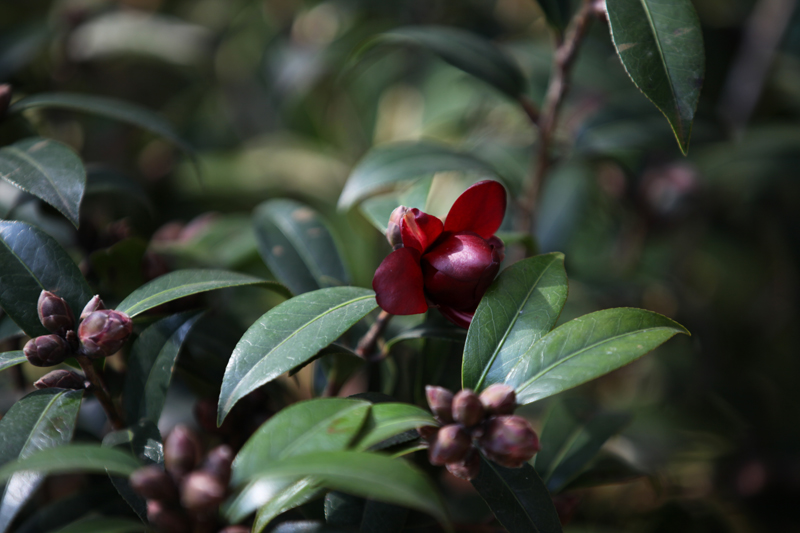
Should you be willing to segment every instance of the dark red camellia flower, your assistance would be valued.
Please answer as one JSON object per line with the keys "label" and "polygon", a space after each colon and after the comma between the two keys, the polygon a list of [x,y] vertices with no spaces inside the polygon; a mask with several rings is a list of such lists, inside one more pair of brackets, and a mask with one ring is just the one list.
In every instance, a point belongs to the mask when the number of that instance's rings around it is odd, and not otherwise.
{"label": "dark red camellia flower", "polygon": [[444,222],[417,209],[398,208],[393,214],[387,236],[396,249],[384,260],[375,273],[373,284],[379,306],[390,314],[403,315],[423,313],[430,307],[436,307],[446,319],[467,329],[480,300],[496,276],[504,256],[504,243],[494,235],[503,220],[506,207],[506,193],[504,187],[496,181],[481,181],[470,187],[456,200]]}

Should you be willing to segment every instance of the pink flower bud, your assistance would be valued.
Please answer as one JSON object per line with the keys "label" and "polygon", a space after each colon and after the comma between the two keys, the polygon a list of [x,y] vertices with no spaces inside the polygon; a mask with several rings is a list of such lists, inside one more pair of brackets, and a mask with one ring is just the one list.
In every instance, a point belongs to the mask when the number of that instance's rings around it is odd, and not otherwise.
{"label": "pink flower bud", "polygon": [[202,449],[198,437],[187,427],[183,425],[178,425],[172,431],[164,442],[164,463],[167,471],[178,480],[194,469],[198,464],[201,454]]}
{"label": "pink flower bud", "polygon": [[147,499],[164,501],[165,502],[176,502],[178,499],[178,490],[172,478],[161,467],[154,465],[150,465],[137,470],[130,476],[129,480],[130,484],[134,491]]}
{"label": "pink flower bud", "polygon": [[465,458],[472,448],[472,443],[468,434],[464,428],[456,423],[442,427],[439,431],[435,441],[430,444],[428,451],[431,464],[440,466],[452,462],[460,462]]}
{"label": "pink flower bud", "polygon": [[416,428],[422,439],[429,443],[434,441],[439,430],[439,427],[433,426],[423,426]]}
{"label": "pink flower bud", "polygon": [[122,347],[132,332],[132,321],[126,314],[111,310],[98,310],[89,314],[81,323],[78,331],[78,335],[82,345],[81,349],[84,354],[92,358],[106,357],[114,354]]}
{"label": "pink flower bud", "polygon": [[103,301],[100,299],[99,295],[95,295],[85,306],[82,311],[80,316],[80,320],[84,320],[92,313],[99,310],[104,310],[105,308]]}
{"label": "pink flower bud", "polygon": [[469,428],[475,426],[483,420],[484,416],[484,411],[482,403],[476,394],[472,390],[466,389],[459,392],[453,397],[452,408],[454,420]]}
{"label": "pink flower bud", "polygon": [[74,372],[67,370],[54,370],[41,378],[34,383],[35,389],[56,388],[79,390],[86,388],[86,383],[84,377]]}
{"label": "pink flower bud", "polygon": [[151,525],[155,527],[157,531],[168,533],[189,533],[190,529],[190,524],[188,518],[182,511],[172,508],[160,501],[156,500],[147,500],[147,518]]}
{"label": "pink flower bud", "polygon": [[224,445],[220,445],[210,451],[203,464],[202,470],[211,474],[221,481],[222,485],[227,485],[230,480],[232,463],[234,458],[234,453],[230,446]]}
{"label": "pink flower bud", "polygon": [[49,291],[43,290],[40,294],[37,307],[38,315],[41,322],[47,330],[62,337],[66,335],[67,331],[74,329],[75,325],[75,321],[74,316],[66,301]]}
{"label": "pink flower bud", "polygon": [[479,441],[479,445],[489,459],[502,466],[512,468],[519,468],[532,458],[540,449],[538,437],[526,419],[519,416],[511,415],[509,416],[500,416],[491,418],[484,434]]}
{"label": "pink flower bud", "polygon": [[467,457],[462,462],[454,463],[449,463],[445,466],[449,472],[455,476],[467,480],[472,480],[478,475],[480,468],[480,461],[479,454],[473,449]]}
{"label": "pink flower bud", "polygon": [[403,247],[402,235],[401,232],[401,222],[403,218],[408,210],[408,208],[404,206],[398,206],[392,213],[389,220],[386,235],[387,240],[394,250]]}
{"label": "pink flower bud", "polygon": [[251,528],[246,526],[238,525],[231,525],[233,526],[228,526],[218,533],[251,533]]}
{"label": "pink flower bud", "polygon": [[480,394],[480,399],[487,413],[491,415],[508,415],[513,414],[516,404],[515,392],[513,388],[507,385],[497,383],[490,386]]}
{"label": "pink flower bud", "polygon": [[452,409],[453,393],[442,387],[428,385],[426,388],[426,397],[431,410],[434,415],[441,423],[445,424],[452,423],[453,419]]}
{"label": "pink flower bud", "polygon": [[53,334],[37,337],[28,341],[24,347],[23,351],[29,363],[35,366],[42,367],[54,366],[63,362],[70,353],[69,347],[66,342],[62,337]]}
{"label": "pink flower bud", "polygon": [[181,488],[181,502],[184,508],[196,512],[209,510],[218,506],[225,498],[227,487],[214,475],[204,471],[196,471],[189,474],[185,479]]}

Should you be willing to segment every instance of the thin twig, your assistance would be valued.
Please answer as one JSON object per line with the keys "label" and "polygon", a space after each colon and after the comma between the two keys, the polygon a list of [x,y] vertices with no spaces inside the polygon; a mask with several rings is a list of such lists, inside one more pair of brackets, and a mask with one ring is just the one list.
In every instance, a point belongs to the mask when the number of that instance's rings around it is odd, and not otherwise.
{"label": "thin twig", "polygon": [[366,360],[371,360],[371,357],[376,350],[378,340],[384,331],[393,315],[387,312],[382,310],[369,330],[358,343],[355,353]]}
{"label": "thin twig", "polygon": [[103,408],[114,430],[119,430],[125,427],[124,421],[114,405],[107,387],[102,375],[95,370],[92,360],[84,355],[75,355],[86,377],[92,384],[92,390]]}

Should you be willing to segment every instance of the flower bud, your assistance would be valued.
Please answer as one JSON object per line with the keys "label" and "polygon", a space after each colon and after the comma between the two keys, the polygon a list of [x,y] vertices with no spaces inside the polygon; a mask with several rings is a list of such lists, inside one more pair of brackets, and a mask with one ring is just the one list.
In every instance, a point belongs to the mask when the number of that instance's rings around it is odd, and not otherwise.
{"label": "flower bud", "polygon": [[486,431],[479,441],[480,446],[488,458],[502,466],[510,468],[517,468],[522,466],[534,456],[540,449],[538,437],[526,419],[519,416],[511,415],[494,417],[488,423]]}
{"label": "flower bud", "polygon": [[230,480],[231,472],[231,467],[234,457],[234,453],[230,446],[224,445],[220,445],[210,451],[203,464],[202,470],[211,474],[221,481],[222,485],[227,485]]}
{"label": "flower bud", "polygon": [[433,465],[442,465],[453,462],[460,462],[465,458],[472,448],[471,440],[468,434],[464,428],[457,424],[453,424],[441,427],[434,442],[431,443],[428,450],[429,460]]}
{"label": "flower bud", "polygon": [[150,465],[137,470],[130,476],[129,481],[131,486],[135,492],[147,499],[168,502],[176,502],[178,498],[178,490],[172,478],[161,468],[155,465]]}
{"label": "flower bud", "polygon": [[426,397],[431,410],[434,415],[441,423],[445,424],[452,423],[453,419],[452,410],[453,393],[442,387],[428,385],[426,388]]}
{"label": "flower bud", "polygon": [[85,306],[82,311],[80,316],[80,320],[84,320],[92,313],[99,310],[104,310],[105,308],[103,301],[100,299],[99,295],[95,295]]}
{"label": "flower bud", "polygon": [[439,427],[433,426],[423,426],[416,428],[421,438],[429,443],[434,441],[439,430]]}
{"label": "flower bud", "polygon": [[198,437],[187,427],[183,425],[178,425],[172,431],[164,442],[164,463],[167,471],[178,480],[188,473],[193,470],[198,463],[201,455],[201,446]]}
{"label": "flower bud", "polygon": [[187,533],[191,530],[188,518],[184,513],[177,509],[170,508],[161,501],[153,500],[147,500],[147,517],[149,522],[160,532],[177,533]]}
{"label": "flower bud", "polygon": [[452,410],[455,421],[460,423],[468,428],[473,427],[483,420],[484,416],[484,411],[482,403],[476,394],[472,390],[466,389],[458,392],[454,397],[452,404]]}
{"label": "flower bud", "polygon": [[69,348],[65,340],[57,335],[52,334],[34,338],[28,341],[24,347],[23,351],[29,363],[35,366],[42,367],[54,366],[63,362],[69,354]]}
{"label": "flower bud", "polygon": [[239,525],[232,525],[228,526],[218,533],[251,533],[251,528],[245,526]]}
{"label": "flower bud", "polygon": [[209,510],[218,506],[225,498],[227,486],[211,473],[203,471],[195,471],[188,475],[182,484],[181,497],[181,502],[184,508],[194,512]]}
{"label": "flower bud", "polygon": [[0,119],[4,116],[11,102],[12,94],[11,85],[7,84],[2,84],[0,87]]}
{"label": "flower bud", "polygon": [[480,460],[478,452],[473,449],[467,457],[462,462],[452,463],[447,463],[446,467],[449,472],[455,476],[467,480],[472,480],[478,475],[480,468]]}
{"label": "flower bud", "polygon": [[398,206],[392,213],[389,220],[386,235],[387,240],[394,250],[403,247],[401,228],[401,222],[403,218],[408,210],[408,208],[404,206]]}
{"label": "flower bud", "polygon": [[486,412],[491,415],[508,415],[513,414],[516,404],[516,399],[514,389],[507,385],[497,383],[490,386],[480,394],[480,399]]}
{"label": "flower bud", "polygon": [[46,329],[52,333],[62,336],[66,335],[67,331],[74,329],[75,325],[74,316],[66,301],[49,291],[43,290],[40,294],[37,307],[39,319]]}
{"label": "flower bud", "polygon": [[57,388],[79,390],[86,388],[86,383],[84,378],[75,372],[59,369],[61,370],[55,370],[47,374],[34,383],[35,389]]}
{"label": "flower bud", "polygon": [[99,310],[91,313],[81,322],[78,333],[82,345],[81,349],[85,355],[95,358],[110,356],[119,351],[132,332],[132,321],[126,314],[111,310]]}

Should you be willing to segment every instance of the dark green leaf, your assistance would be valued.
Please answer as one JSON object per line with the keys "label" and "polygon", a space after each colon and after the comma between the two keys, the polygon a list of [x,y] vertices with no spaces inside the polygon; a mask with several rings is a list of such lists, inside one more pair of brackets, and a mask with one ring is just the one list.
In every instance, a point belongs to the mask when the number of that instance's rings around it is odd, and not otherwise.
{"label": "dark green leaf", "polygon": [[318,521],[293,521],[289,522],[285,522],[276,527],[271,533],[352,533],[352,530],[342,529],[324,524],[326,523]]}
{"label": "dark green leaf", "polygon": [[23,334],[22,330],[19,327],[9,316],[5,315],[5,316],[0,317],[0,342],[2,342],[13,337],[19,336]]}
{"label": "dark green leaf", "polygon": [[65,524],[81,518],[93,511],[102,512],[108,509],[119,509],[119,497],[102,482],[80,490],[46,505],[38,506],[35,513],[29,517],[16,528],[14,533],[49,533]]}
{"label": "dark green leaf", "polygon": [[123,393],[123,403],[127,420],[132,422],[144,419],[157,423],[162,411],[178,354],[189,332],[202,314],[198,312],[187,312],[162,319],[144,330],[134,343],[129,358]]}
{"label": "dark green leaf", "polygon": [[[273,496],[259,509],[254,522],[252,530],[253,533],[259,533],[264,530],[269,523],[281,514],[289,510],[304,504],[316,498],[320,493],[319,483],[312,476],[307,476],[291,482],[287,485],[279,492]],[[256,481],[255,485],[261,484],[261,481]],[[269,483],[268,480],[263,483]]]}
{"label": "dark green leaf", "polygon": [[339,199],[339,209],[349,209],[366,198],[391,189],[400,184],[409,184],[421,178],[443,171],[460,171],[478,175],[482,177],[500,179],[495,170],[488,164],[468,154],[457,151],[445,145],[428,142],[398,143],[373,149],[361,160],[351,173]]}
{"label": "dark green leaf", "polygon": [[405,508],[373,500],[368,500],[364,509],[363,516],[360,526],[360,533],[401,533],[404,531],[408,512]]}
{"label": "dark green leaf", "polygon": [[345,528],[354,531],[360,526],[362,520],[366,499],[337,491],[332,491],[325,494],[324,505],[324,510],[325,520],[328,526]]}
{"label": "dark green leaf", "polygon": [[18,472],[27,471],[35,471],[46,475],[79,472],[106,473],[128,476],[141,466],[140,462],[130,455],[114,449],[93,445],[80,445],[76,444],[41,450],[23,459],[7,464],[0,469],[0,481],[5,481]]}
{"label": "dark green leaf", "polygon": [[560,32],[563,32],[570,20],[571,9],[569,0],[537,0],[544,13],[549,24],[554,28]]}
{"label": "dark green leaf", "polygon": [[427,203],[433,180],[433,176],[417,180],[404,190],[377,195],[365,200],[361,203],[360,208],[370,222],[382,233],[386,233],[388,226],[388,222],[392,212],[400,205],[410,208],[416,208],[426,212]]}
{"label": "dark green leaf", "polygon": [[388,352],[395,344],[407,340],[427,338],[446,340],[457,342],[464,342],[468,334],[462,328],[454,327],[443,327],[432,325],[423,324],[405,331],[388,340],[383,350]]}
{"label": "dark green leaf", "polygon": [[37,312],[37,304],[40,293],[44,289],[51,291],[67,301],[76,317],[93,294],[88,284],[72,259],[54,239],[39,229],[23,222],[0,221],[0,305],[4,310],[29,336],[33,337],[50,333],[40,324]]}
{"label": "dark green leaf", "polygon": [[687,153],[693,121],[705,75],[705,59],[702,34],[699,20],[690,0],[675,0],[668,2],[656,0],[607,0],[609,23],[615,48],[626,70],[635,84],[656,106],[666,117],[674,132],[681,150]]}
{"label": "dark green leaf", "polygon": [[[0,465],[5,465],[15,460],[26,458],[40,450],[49,449],[68,444],[72,437],[82,397],[84,391],[69,391],[61,389],[46,389],[31,393],[15,403],[0,421]],[[18,473],[10,477],[5,487],[0,504],[0,531],[4,531],[10,526],[16,515],[37,489],[44,476],[36,473]]]}
{"label": "dark green leaf", "polygon": [[123,518],[111,517],[92,517],[80,520],[57,530],[57,533],[124,533],[145,532],[147,529],[141,522]]}
{"label": "dark green leaf", "polygon": [[79,216],[80,206],[86,184],[86,173],[80,158],[70,147],[53,140],[36,137],[22,140],[0,149],[0,177],[21,189],[30,193],[51,205],[61,212],[75,227],[79,227]]}
{"label": "dark green leaf", "polygon": [[25,362],[26,358],[22,350],[16,351],[0,353],[0,371],[4,370],[11,367]]}
{"label": "dark green leaf", "polygon": [[498,520],[509,533],[560,533],[562,529],[558,515],[553,505],[550,493],[533,468],[528,463],[519,468],[504,468],[482,457],[479,474],[471,483],[489,506]]}
{"label": "dark green leaf", "polygon": [[221,423],[237,401],[252,391],[306,361],[335,340],[356,323],[377,307],[373,291],[354,287],[340,287],[323,289],[298,296],[280,304],[259,318],[242,337],[235,349],[227,366],[221,389],[219,401],[218,422]]}
{"label": "dark green leaf", "polygon": [[253,222],[258,242],[259,252],[275,276],[297,295],[329,286],[345,285],[349,283],[349,278],[329,228],[317,212],[305,205],[293,200],[281,199],[264,202],[256,210],[253,216]]}
{"label": "dark green leaf", "polygon": [[105,168],[87,168],[87,183],[85,191],[85,196],[115,195],[121,197],[127,203],[135,202],[151,214],[155,214],[155,208],[141,185],[137,182],[115,171]]}
{"label": "dark green leaf", "polygon": [[502,383],[521,357],[544,335],[550,331],[556,323],[567,298],[568,286],[563,254],[553,253],[534,257],[520,261],[503,271],[493,283],[479,304],[467,334],[462,365],[462,387],[478,391],[494,383]]}
{"label": "dark green leaf", "polygon": [[584,488],[589,488],[599,486],[626,483],[645,476],[645,474],[617,456],[609,454],[604,454],[602,453],[581,473],[566,485],[563,490],[568,491]]}
{"label": "dark green leaf", "polygon": [[165,303],[190,295],[223,288],[251,285],[261,285],[289,298],[290,294],[285,287],[277,283],[250,276],[228,271],[187,269],[175,271],[162,276],[141,287],[129,295],[117,306],[117,310],[125,313],[132,317]]}
{"label": "dark green leaf", "polygon": [[137,237],[133,237],[117,242],[109,247],[95,251],[89,258],[93,271],[102,287],[113,294],[130,294],[145,283],[142,266],[144,263],[149,244],[147,240]]}
{"label": "dark green leaf", "polygon": [[366,450],[390,438],[423,426],[439,426],[429,412],[413,405],[402,403],[378,403],[373,406],[367,418],[362,434],[354,447],[358,450]]}

